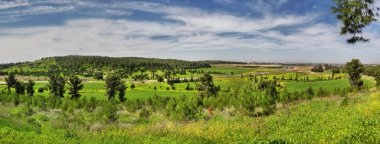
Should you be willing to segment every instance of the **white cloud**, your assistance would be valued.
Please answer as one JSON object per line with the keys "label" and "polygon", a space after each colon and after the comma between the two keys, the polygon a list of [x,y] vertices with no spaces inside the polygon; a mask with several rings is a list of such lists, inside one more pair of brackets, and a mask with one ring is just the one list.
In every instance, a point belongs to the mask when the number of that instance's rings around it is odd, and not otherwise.
{"label": "white cloud", "polygon": [[0,10],[13,8],[18,7],[27,6],[31,5],[26,1],[20,0],[16,0],[14,1],[0,1]]}
{"label": "white cloud", "polygon": [[[378,34],[370,33],[370,37],[373,41],[367,44],[359,44],[364,49],[356,49],[345,44],[345,37],[339,37],[339,27],[321,23],[310,24],[318,15],[295,16],[291,15],[279,17],[268,15],[260,19],[256,19],[245,17],[240,17],[220,12],[206,12],[199,9],[168,6],[160,4],[136,2],[127,2],[110,6],[121,11],[108,10],[109,13],[129,14],[127,10],[120,8],[125,7],[130,10],[141,10],[154,13],[161,13],[165,14],[164,18],[179,21],[179,23],[167,22],[123,20],[89,19],[70,20],[61,26],[49,26],[2,29],[0,33],[0,42],[2,46],[0,56],[0,62],[18,61],[34,59],[46,56],[75,54],[121,56],[138,56],[156,53],[177,53],[171,58],[182,58],[185,54],[180,54],[180,52],[190,53],[204,51],[212,51],[216,53],[223,51],[252,51],[252,55],[259,51],[274,52],[284,50],[297,52],[321,50],[327,52],[341,52],[342,56],[325,59],[331,62],[341,62],[351,57],[358,56],[357,53],[364,54],[380,54],[378,47],[380,42],[374,41],[379,38]],[[291,26],[293,30],[291,34],[285,34],[275,28]],[[51,12],[56,9],[50,7],[34,8],[38,12]],[[295,61],[301,59],[302,55],[297,59],[290,55],[275,60]],[[309,58],[304,56],[304,60],[316,61],[311,53]],[[232,36],[224,36],[219,33],[237,33]],[[365,60],[380,62],[376,59],[369,56]],[[297,29],[297,25],[308,25]]]}

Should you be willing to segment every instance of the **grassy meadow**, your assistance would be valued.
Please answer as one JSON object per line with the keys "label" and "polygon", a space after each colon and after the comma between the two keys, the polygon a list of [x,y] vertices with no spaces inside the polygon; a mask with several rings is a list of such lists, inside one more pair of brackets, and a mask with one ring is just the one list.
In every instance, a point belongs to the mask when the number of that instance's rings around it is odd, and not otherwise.
{"label": "grassy meadow", "polygon": [[[105,117],[103,114],[106,109],[97,107],[90,112],[83,109],[64,110],[64,105],[69,98],[63,98],[63,107],[47,109],[30,106],[27,101],[16,106],[8,102],[3,102],[0,106],[0,143],[198,143],[305,143],[378,143],[380,139],[380,134],[378,130],[380,126],[380,94],[374,87],[375,80],[371,77],[363,76],[364,84],[368,89],[359,93],[352,93],[345,97],[335,95],[324,97],[317,97],[310,99],[301,99],[288,103],[276,103],[276,109],[271,115],[255,116],[242,115],[242,111],[235,107],[215,108],[211,116],[206,109],[202,109],[198,120],[179,121],[167,118],[167,113],[153,107],[145,107],[150,110],[148,116],[144,116],[144,107],[138,103],[128,103],[128,101],[147,101],[148,99],[160,97],[175,98],[197,96],[200,92],[196,90],[199,82],[186,82],[174,84],[175,89],[165,82],[159,82],[155,80],[145,81],[135,81],[130,78],[123,79],[127,87],[126,94],[127,103],[120,105],[116,105],[117,120],[113,122],[104,121]],[[220,87],[220,95],[230,95],[229,88],[244,86],[248,83],[255,84],[259,81],[267,81],[276,80],[280,86],[278,91],[303,91],[310,88],[316,90],[322,88],[332,93],[335,89],[344,89],[350,87],[346,74],[341,73],[330,79],[331,71],[316,73],[308,71],[299,71],[277,68],[257,68],[225,67],[219,65],[208,68],[197,69],[204,72],[213,72],[214,84]],[[107,101],[105,81],[90,79],[84,82],[84,87],[80,92],[83,98],[89,99],[93,97],[98,101]],[[48,81],[36,81],[35,88],[36,92],[34,97],[49,97],[49,91],[37,92],[39,88],[47,87]],[[185,78],[197,77],[203,74],[186,72],[186,74],[178,74],[173,77]],[[6,85],[2,84],[0,89],[6,90]],[[27,80],[28,77],[20,77],[21,80]],[[186,91],[187,84],[191,89]],[[164,74],[161,70],[156,74]],[[147,70],[146,75],[152,75]],[[27,96],[19,98],[26,100]],[[79,100],[75,105],[79,107]],[[133,83],[135,88],[130,88]],[[70,97],[66,92],[65,97]],[[136,72],[135,75],[141,74]]]}

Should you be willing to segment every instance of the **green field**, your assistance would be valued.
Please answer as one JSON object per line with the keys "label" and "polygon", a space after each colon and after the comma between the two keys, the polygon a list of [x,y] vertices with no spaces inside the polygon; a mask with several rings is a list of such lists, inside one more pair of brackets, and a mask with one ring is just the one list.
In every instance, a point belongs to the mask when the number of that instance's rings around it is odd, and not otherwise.
{"label": "green field", "polygon": [[[111,123],[106,120],[104,113],[108,112],[105,105],[96,106],[90,113],[83,108],[65,109],[66,104],[71,104],[68,98],[63,99],[59,107],[44,109],[40,107],[27,106],[25,102],[17,106],[11,103],[3,102],[0,106],[0,143],[46,143],[160,143],[377,143],[380,138],[378,130],[380,126],[379,120],[380,116],[380,93],[364,91],[360,93],[354,93],[345,98],[337,96],[317,97],[310,99],[301,96],[291,103],[276,103],[276,109],[272,114],[262,116],[250,115],[238,107],[228,105],[215,109],[212,116],[208,113],[206,107],[201,110],[196,120],[178,120],[169,118],[166,109],[168,104],[161,106],[148,106],[147,102],[156,103],[163,97],[182,99],[197,96],[202,92],[196,90],[200,82],[186,82],[174,84],[175,89],[165,82],[158,82],[154,79],[143,81],[135,81],[130,78],[124,79],[127,87],[126,96],[127,102],[118,104],[116,108],[117,120]],[[281,92],[285,89],[290,92],[302,92],[311,87],[316,91],[321,88],[330,92],[336,89],[348,89],[350,86],[346,73],[336,74],[334,79],[330,79],[331,71],[320,73],[314,73],[302,71],[286,70],[275,68],[248,68],[215,66],[210,68],[203,68],[197,70],[225,73],[223,74],[212,74],[215,86],[220,87],[221,91],[219,98],[224,97],[225,101],[220,101],[215,98],[203,99],[203,103],[219,102],[227,104],[241,101],[240,96],[247,94],[256,98],[253,102],[263,100],[262,92],[250,91],[246,89],[254,90],[256,85],[266,81],[278,81],[277,91]],[[88,100],[94,96],[99,103],[107,103],[107,98],[104,80],[96,80],[80,77],[86,80],[80,94]],[[38,88],[46,87],[48,81],[36,81],[35,90],[35,97],[51,98],[48,90],[41,93],[37,92]],[[373,77],[363,76],[364,86],[373,92],[375,81]],[[187,73],[183,75],[178,74],[172,77],[189,79],[192,75],[197,80],[201,73]],[[257,113],[265,109],[259,102],[252,112]],[[142,116],[142,108],[146,108],[150,113],[148,117]],[[79,106],[80,100],[72,103],[71,107]],[[19,96],[25,101],[29,96]],[[193,110],[185,111],[185,115],[190,114]],[[0,88],[6,90],[6,85],[2,84]],[[163,75],[163,71],[157,71],[156,74]],[[21,77],[22,81],[32,77]],[[188,84],[192,90],[185,90]],[[257,74],[256,79],[256,83],[253,74]],[[43,101],[50,105],[51,101]],[[151,75],[147,70],[144,74]],[[67,92],[64,97],[70,97]],[[138,71],[133,75],[140,75]],[[135,88],[130,88],[133,83]]]}
{"label": "green field", "polygon": [[254,71],[254,69],[252,68],[248,68],[232,67],[224,67],[218,66],[214,66],[210,68],[203,68],[197,69],[205,72],[219,72],[225,74],[240,74]]}
{"label": "green field", "polygon": [[[162,121],[162,116],[158,113],[154,113],[150,123],[140,123],[130,118],[132,114],[121,114],[119,118],[120,122],[108,125],[87,123],[92,120],[85,118],[94,115],[81,112],[75,112],[71,118],[56,117],[60,115],[60,111],[37,112],[30,116],[36,119],[41,125],[40,131],[32,124],[18,118],[17,114],[21,111],[24,106],[15,107],[13,106],[0,106],[2,110],[0,113],[0,143],[11,143],[17,140],[17,143],[49,143],[54,141],[54,143],[123,143],[128,141],[128,143],[267,143],[271,142],[306,143],[377,143],[380,137],[379,129],[380,125],[379,121],[380,117],[380,93],[374,93],[370,94],[360,94],[349,98],[347,103],[343,105],[343,98],[323,99],[318,98],[304,103],[291,105],[280,110],[271,116],[254,118],[243,116],[231,117],[221,111],[217,111],[216,114],[209,119],[184,123],[172,121]],[[62,120],[69,120],[76,123],[64,126]],[[121,126],[133,122],[137,124],[129,126]],[[87,124],[80,124],[86,121]],[[90,130],[85,130],[87,126]]]}

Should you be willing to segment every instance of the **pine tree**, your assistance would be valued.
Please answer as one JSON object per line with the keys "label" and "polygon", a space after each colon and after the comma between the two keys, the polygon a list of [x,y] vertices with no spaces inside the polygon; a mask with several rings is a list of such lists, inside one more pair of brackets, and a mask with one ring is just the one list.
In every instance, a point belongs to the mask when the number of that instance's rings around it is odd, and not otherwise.
{"label": "pine tree", "polygon": [[14,87],[17,81],[15,77],[14,73],[10,72],[9,74],[8,72],[8,77],[5,78],[5,80],[7,84],[7,88],[9,93],[11,92],[11,88]]}
{"label": "pine tree", "polygon": [[118,93],[119,99],[122,103],[123,102],[125,101],[125,93],[127,88],[125,84],[123,83],[125,82],[120,82],[118,89]]}
{"label": "pine tree", "polygon": [[68,92],[69,90],[68,94],[71,95],[71,99],[77,99],[81,97],[81,95],[79,93],[80,90],[83,89],[84,86],[81,79],[79,77],[75,76],[71,76],[70,78],[69,76],[68,86],[69,84],[68,88]]}
{"label": "pine tree", "polygon": [[26,83],[26,91],[28,95],[33,96],[33,95],[35,92],[34,88],[35,82],[32,80],[28,80],[28,83]]}
{"label": "pine tree", "polygon": [[106,84],[106,89],[109,100],[114,98],[117,92],[117,89],[120,84],[120,78],[115,75],[114,73],[110,73],[106,78],[105,80]]}

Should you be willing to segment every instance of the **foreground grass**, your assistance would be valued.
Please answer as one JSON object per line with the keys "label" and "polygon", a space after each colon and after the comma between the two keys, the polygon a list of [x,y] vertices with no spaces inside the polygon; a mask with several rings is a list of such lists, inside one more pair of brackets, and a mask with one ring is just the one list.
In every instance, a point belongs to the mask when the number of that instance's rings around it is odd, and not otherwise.
{"label": "foreground grass", "polygon": [[166,120],[163,115],[159,113],[155,113],[148,119],[138,118],[138,114],[134,113],[119,112],[119,120],[113,124],[99,123],[93,120],[96,114],[84,112],[76,112],[71,115],[65,115],[69,118],[62,118],[62,113],[58,110],[51,110],[47,112],[37,112],[30,116],[36,119],[41,124],[40,128],[31,122],[25,117],[19,117],[14,114],[22,108],[9,105],[0,105],[0,143],[233,143],[277,142],[298,143],[378,143],[380,139],[380,92],[373,93],[355,95],[346,99],[339,97],[317,98],[310,101],[305,101],[281,107],[277,112],[272,115],[254,118],[243,116],[239,116],[231,109],[220,111],[217,110],[215,115],[206,120],[193,121],[189,122],[179,122]]}

